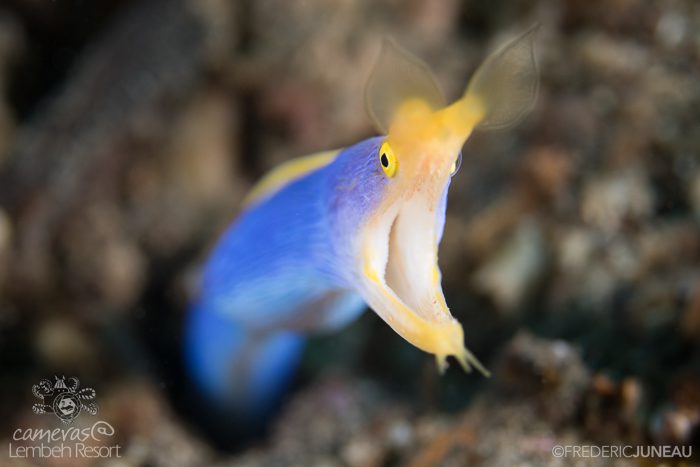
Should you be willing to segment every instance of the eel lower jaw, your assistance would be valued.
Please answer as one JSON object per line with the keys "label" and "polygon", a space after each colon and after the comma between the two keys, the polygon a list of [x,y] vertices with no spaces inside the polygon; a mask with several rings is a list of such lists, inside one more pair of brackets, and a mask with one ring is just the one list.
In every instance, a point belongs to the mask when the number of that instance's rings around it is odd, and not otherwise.
{"label": "eel lower jaw", "polygon": [[403,201],[374,219],[365,227],[363,249],[364,268],[361,280],[360,293],[374,311],[402,337],[420,349],[435,355],[438,367],[443,372],[447,366],[447,357],[453,356],[467,372],[473,366],[487,376],[488,372],[466,348],[461,324],[451,316],[442,292],[437,257],[438,222],[437,203],[429,202],[428,196],[417,194]]}

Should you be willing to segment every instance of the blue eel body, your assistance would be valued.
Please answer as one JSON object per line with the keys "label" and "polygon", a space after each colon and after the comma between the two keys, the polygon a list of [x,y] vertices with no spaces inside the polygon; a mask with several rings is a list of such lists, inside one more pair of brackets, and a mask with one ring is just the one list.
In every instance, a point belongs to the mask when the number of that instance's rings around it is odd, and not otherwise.
{"label": "blue eel body", "polygon": [[[377,151],[384,137],[372,137],[342,151],[329,164],[315,169],[248,207],[224,234],[205,264],[200,293],[190,312],[186,330],[185,355],[187,365],[199,388],[209,397],[248,417],[261,417],[274,406],[287,389],[304,349],[305,333],[334,330],[347,324],[359,316],[367,306],[354,290],[351,265],[357,257],[355,240],[358,230],[382,197],[387,180],[377,162]],[[444,223],[446,189],[438,212],[440,229]]]}

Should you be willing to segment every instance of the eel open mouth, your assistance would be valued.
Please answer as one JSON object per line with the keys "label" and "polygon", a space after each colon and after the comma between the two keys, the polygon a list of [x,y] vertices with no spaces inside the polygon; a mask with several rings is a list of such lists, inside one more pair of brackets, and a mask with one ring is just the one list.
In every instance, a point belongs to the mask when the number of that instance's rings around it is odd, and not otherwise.
{"label": "eel open mouth", "polygon": [[440,286],[437,262],[437,238],[435,208],[426,203],[423,196],[415,196],[402,203],[391,225],[388,235],[388,253],[385,268],[384,280],[387,286],[410,308],[425,319],[436,322],[448,321],[451,317],[445,303]]}
{"label": "eel open mouth", "polygon": [[440,369],[445,370],[447,356],[454,356],[467,371],[472,364],[484,374],[489,374],[464,346],[462,325],[452,317],[445,301],[441,286],[437,257],[440,223],[438,202],[425,192],[415,192],[412,196],[400,200],[373,220],[367,227],[364,246],[365,278],[361,293],[375,312],[399,334],[418,348],[435,355]]}

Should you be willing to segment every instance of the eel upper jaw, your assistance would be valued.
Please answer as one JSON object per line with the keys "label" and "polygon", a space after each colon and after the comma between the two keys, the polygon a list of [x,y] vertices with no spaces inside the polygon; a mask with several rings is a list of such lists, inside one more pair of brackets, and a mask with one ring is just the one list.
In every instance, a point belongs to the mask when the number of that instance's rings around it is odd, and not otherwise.
{"label": "eel upper jaw", "polygon": [[435,355],[440,371],[446,369],[448,356],[454,356],[468,372],[472,364],[484,374],[489,374],[464,345],[463,329],[460,323],[452,317],[446,304],[440,283],[441,277],[437,262],[438,236],[438,209],[439,197],[426,190],[421,190],[390,204],[388,208],[381,210],[374,215],[363,229],[362,238],[362,265],[360,293],[374,311],[400,335],[417,347]]}

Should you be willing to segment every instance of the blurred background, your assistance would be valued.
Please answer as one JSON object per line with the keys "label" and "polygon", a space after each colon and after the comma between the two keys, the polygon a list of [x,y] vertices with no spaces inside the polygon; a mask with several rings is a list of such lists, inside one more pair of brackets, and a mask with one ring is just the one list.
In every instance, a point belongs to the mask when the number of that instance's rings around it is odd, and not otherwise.
{"label": "blurred background", "polygon": [[[700,5],[695,0],[529,0],[523,1],[375,0],[162,0],[3,0],[0,4],[0,401],[0,462],[21,465],[235,466],[552,465],[638,465],[636,459],[556,459],[550,452],[555,444],[693,445],[700,452]],[[476,66],[493,47],[536,22],[542,24],[536,45],[542,80],[535,112],[513,130],[475,134],[465,145],[462,168],[453,180],[440,259],[447,302],[465,328],[467,346],[495,373],[490,379],[452,368],[441,378],[431,357],[410,346],[371,312],[340,333],[312,338],[291,395],[264,434],[243,444],[230,439],[217,418],[200,407],[183,372],[180,352],[183,317],[201,262],[223,228],[234,219],[246,190],[267,170],[292,157],[351,144],[374,134],[363,105],[363,87],[385,34],[428,62],[449,100],[461,94]],[[56,427],[57,418],[32,414],[32,385],[53,375],[75,376],[96,391],[100,418],[113,425],[124,456],[119,459],[9,459],[4,447],[17,427]],[[74,423],[89,427],[93,418],[84,415]]]}

